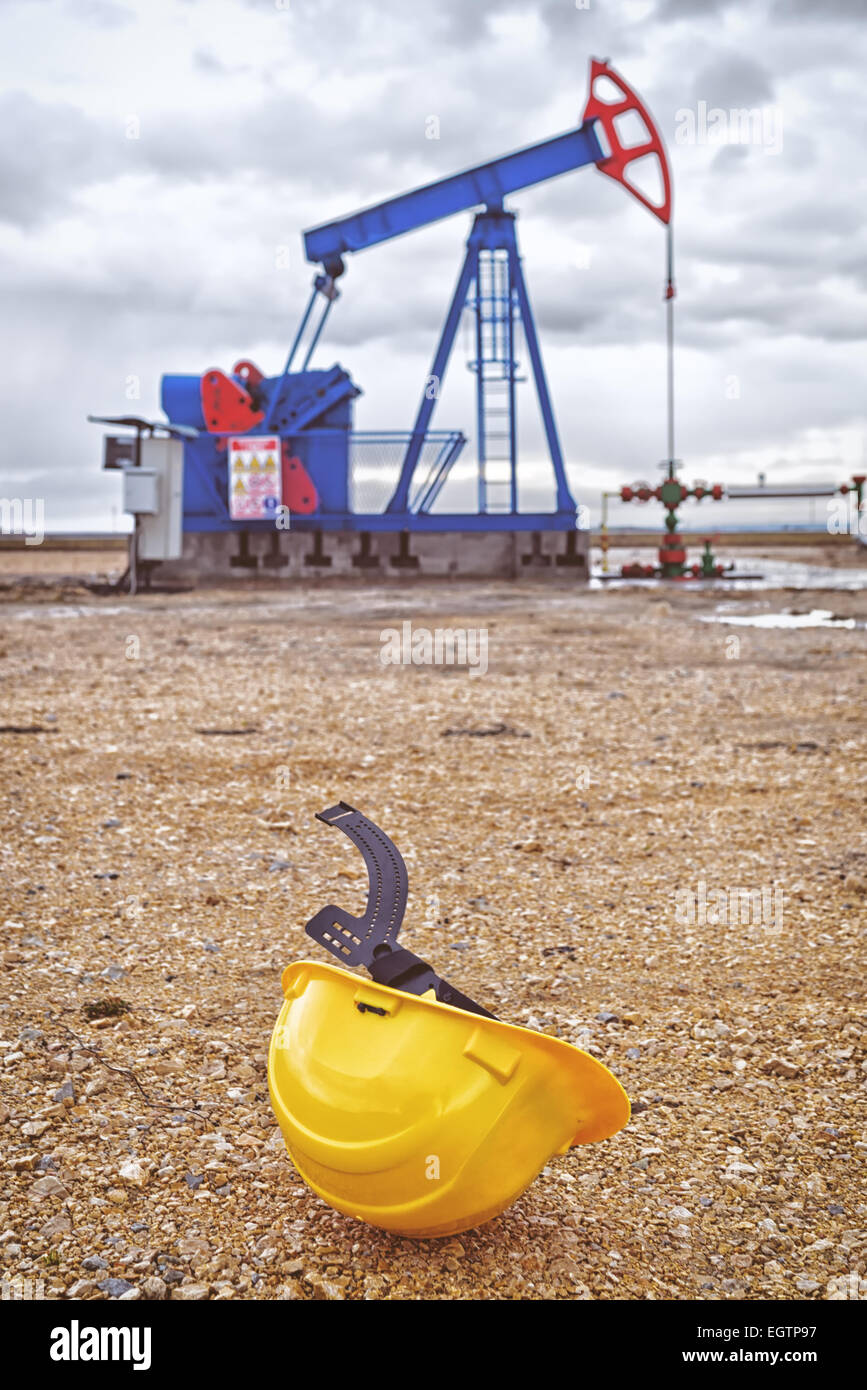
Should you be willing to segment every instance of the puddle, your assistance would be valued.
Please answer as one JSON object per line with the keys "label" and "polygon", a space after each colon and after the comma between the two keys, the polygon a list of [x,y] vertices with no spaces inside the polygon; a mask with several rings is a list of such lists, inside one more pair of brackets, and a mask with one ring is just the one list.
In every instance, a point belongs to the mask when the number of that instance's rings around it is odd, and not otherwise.
{"label": "puddle", "polygon": [[117,606],[100,606],[97,600],[92,606],[73,605],[55,606],[40,606],[18,609],[13,613],[16,620],[25,621],[49,618],[54,619],[67,619],[98,616],[114,615],[130,612],[129,608]]}
{"label": "puddle", "polygon": [[[711,580],[690,579],[682,581],[656,579],[634,580],[619,577],[620,564],[635,559],[637,551],[609,552],[609,577],[603,578],[597,559],[601,560],[601,553],[594,548],[592,556],[593,565],[590,587],[599,589],[632,586],[670,589],[675,585],[684,590],[758,592],[783,589],[823,589],[853,592],[867,589],[867,568],[838,568],[793,561],[755,557],[741,553],[734,555],[721,550],[719,556],[721,562],[727,564],[734,561],[735,569]],[[640,561],[650,563],[654,557],[642,552]],[[738,577],[742,575],[756,575],[761,577],[748,579]]]}
{"label": "puddle", "polygon": [[730,615],[724,612],[708,615],[699,615],[700,621],[760,628],[793,629],[837,628],[851,630],[858,628],[867,628],[867,622],[850,618],[836,617],[831,610],[814,609],[807,612],[794,612],[768,613],[749,615]]}

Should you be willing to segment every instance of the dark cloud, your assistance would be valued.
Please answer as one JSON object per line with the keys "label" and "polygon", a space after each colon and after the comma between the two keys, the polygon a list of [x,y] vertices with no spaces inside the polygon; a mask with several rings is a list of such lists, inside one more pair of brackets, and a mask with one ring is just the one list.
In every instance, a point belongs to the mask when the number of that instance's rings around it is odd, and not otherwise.
{"label": "dark cloud", "polygon": [[769,75],[764,67],[743,53],[731,52],[716,58],[697,72],[692,84],[693,101],[704,100],[709,107],[734,108],[749,107],[773,101],[773,86]]}
{"label": "dark cloud", "polygon": [[705,16],[718,16],[731,7],[734,2],[742,6],[742,0],[662,0],[655,13],[655,18],[659,20],[682,19],[699,19]]}
{"label": "dark cloud", "polygon": [[819,6],[813,0],[777,0],[770,12],[770,18],[774,21],[789,22],[803,20],[819,23],[829,20],[863,22],[865,14],[863,0],[823,0]]}
{"label": "dark cloud", "polygon": [[[3,190],[0,218],[24,226],[64,211],[91,186],[133,174],[145,174],[186,185],[234,178],[267,180],[277,191],[286,180],[289,192],[304,183],[325,203],[334,188],[341,189],[341,210],[441,177],[463,166],[491,158],[498,150],[497,120],[478,124],[476,99],[465,93],[441,103],[438,113],[413,99],[411,82],[398,78],[386,84],[381,104],[364,112],[326,112],[311,98],[298,93],[268,95],[247,106],[180,114],[170,109],[141,115],[138,135],[129,137],[126,117],[99,122],[67,103],[44,101],[17,90],[0,97],[0,178]],[[425,139],[426,122],[432,113],[441,123],[436,140]]]}
{"label": "dark cloud", "polygon": [[192,56],[192,64],[197,71],[219,77],[224,76],[238,69],[224,63],[213,53],[205,49],[196,49]]}
{"label": "dark cloud", "polygon": [[120,140],[111,141],[103,129],[70,103],[50,103],[39,100],[21,90],[13,90],[0,96],[0,219],[25,227],[67,208],[72,195],[94,181],[113,176],[120,170]]}
{"label": "dark cloud", "polygon": [[0,13],[5,11],[22,13],[26,7],[31,10],[38,4],[46,10],[54,9],[73,17],[78,21],[109,29],[124,27],[135,22],[135,14],[127,7],[112,0],[0,0]]}
{"label": "dark cloud", "polygon": [[122,28],[135,23],[135,14],[128,8],[111,0],[67,0],[67,6],[70,12],[74,12],[76,19],[80,22],[110,29]]}

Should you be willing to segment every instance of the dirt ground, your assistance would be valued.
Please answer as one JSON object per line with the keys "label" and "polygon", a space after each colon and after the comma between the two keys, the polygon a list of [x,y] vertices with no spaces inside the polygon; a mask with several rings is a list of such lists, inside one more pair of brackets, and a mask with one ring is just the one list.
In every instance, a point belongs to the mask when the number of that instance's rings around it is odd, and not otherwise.
{"label": "dirt ground", "polygon": [[99,549],[75,549],[32,546],[0,547],[0,593],[5,598],[11,589],[19,595],[31,588],[35,591],[43,590],[52,579],[105,581],[118,579],[126,567],[127,551],[116,546]]}
{"label": "dirt ground", "polygon": [[[48,1298],[814,1299],[867,1297],[864,932],[867,921],[867,592],[727,594],[471,585],[394,591],[322,588],[38,602],[12,592],[0,611],[3,779],[0,1266],[4,1279],[33,1279]],[[305,921],[329,900],[360,912],[367,881],[350,843],[313,816],[344,798],[385,828],[409,861],[411,897],[404,942],[501,1018],[553,1033],[592,1052],[616,1072],[634,1104],[631,1123],[615,1138],[556,1157],[512,1208],[480,1229],[441,1241],[402,1240],[334,1213],[303,1185],[285,1154],[269,1104],[264,1063],[288,962],[325,955],[302,934]],[[381,664],[381,632],[407,620],[418,627],[487,629],[488,670]],[[780,631],[701,621],[724,601],[727,615],[829,606],[861,626]],[[738,889],[764,896],[760,912],[744,913]]]}

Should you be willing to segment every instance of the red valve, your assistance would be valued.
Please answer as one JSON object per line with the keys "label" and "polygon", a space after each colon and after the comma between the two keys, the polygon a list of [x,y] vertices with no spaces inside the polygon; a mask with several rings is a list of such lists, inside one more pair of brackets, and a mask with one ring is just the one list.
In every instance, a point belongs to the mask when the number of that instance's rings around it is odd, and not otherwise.
{"label": "red valve", "polygon": [[[669,224],[671,216],[671,183],[664,145],[648,111],[638,96],[613,69],[594,58],[591,62],[590,95],[582,117],[585,122],[592,119],[598,120],[603,127],[611,152],[608,156],[597,162],[597,168],[603,173],[619,182],[641,203],[664,223]],[[664,194],[662,203],[654,204],[625,176],[628,164],[647,155],[654,155],[658,158]],[[631,111],[637,113],[643,121],[649,137],[646,141],[632,147],[622,146],[614,121],[622,114]],[[611,81],[622,94],[622,101],[605,102],[595,94],[596,80],[603,77]]]}

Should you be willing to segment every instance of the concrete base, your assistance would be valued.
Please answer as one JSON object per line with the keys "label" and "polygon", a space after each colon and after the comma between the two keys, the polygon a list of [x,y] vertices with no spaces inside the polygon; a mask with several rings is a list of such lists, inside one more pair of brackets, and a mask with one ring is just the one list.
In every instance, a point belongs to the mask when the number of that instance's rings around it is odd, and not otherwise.
{"label": "concrete base", "polygon": [[205,585],[253,578],[285,580],[335,579],[404,584],[411,579],[506,578],[585,581],[588,576],[589,533],[574,531],[507,532],[503,531],[412,534],[388,532],[273,532],[227,533],[223,532],[186,532],[182,558],[159,565],[158,581]]}

